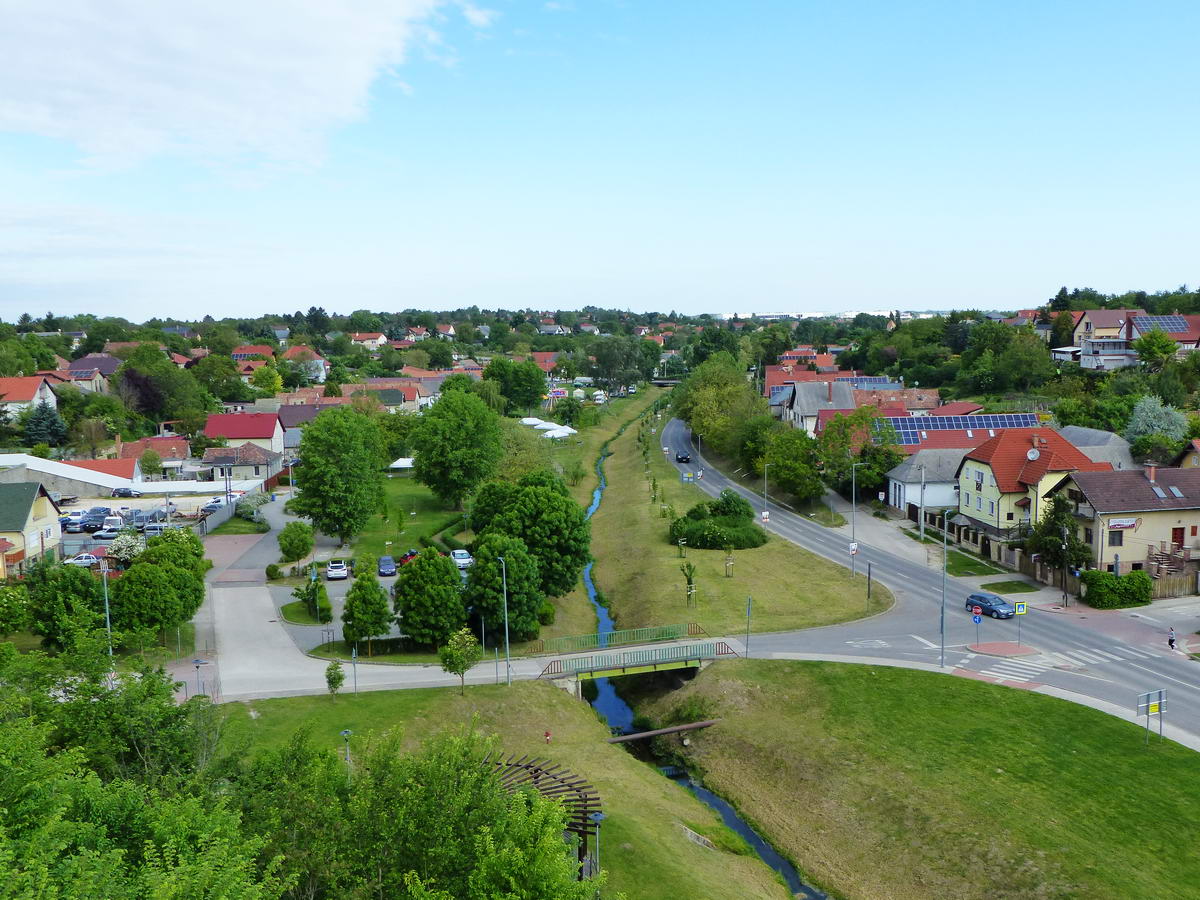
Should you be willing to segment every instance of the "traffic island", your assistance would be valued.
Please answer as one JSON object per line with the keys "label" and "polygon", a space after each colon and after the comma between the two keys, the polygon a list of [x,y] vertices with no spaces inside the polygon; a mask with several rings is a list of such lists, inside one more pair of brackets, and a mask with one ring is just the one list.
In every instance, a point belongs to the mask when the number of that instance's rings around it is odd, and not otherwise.
{"label": "traffic island", "polygon": [[1034,648],[1011,641],[997,641],[966,645],[969,651],[979,654],[1000,657],[1015,657],[1036,654],[1040,652]]}

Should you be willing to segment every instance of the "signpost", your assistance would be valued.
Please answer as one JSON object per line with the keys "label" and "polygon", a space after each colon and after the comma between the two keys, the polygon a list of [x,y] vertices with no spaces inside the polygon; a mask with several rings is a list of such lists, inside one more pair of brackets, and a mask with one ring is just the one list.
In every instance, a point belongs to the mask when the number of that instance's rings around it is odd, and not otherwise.
{"label": "signpost", "polygon": [[1021,646],[1021,627],[1022,619],[1018,617],[1024,616],[1027,612],[1027,601],[1014,601],[1015,615],[1017,616],[1018,646]]}
{"label": "signpost", "polygon": [[972,607],[973,621],[976,626],[976,645],[980,645],[980,631],[979,627],[982,620],[982,608],[976,605]]}
{"label": "signpost", "polygon": [[1138,698],[1137,713],[1146,717],[1146,744],[1148,745],[1150,733],[1150,716],[1157,716],[1159,721],[1159,735],[1161,740],[1163,736],[1163,715],[1167,706],[1167,692],[1165,688],[1140,694]]}

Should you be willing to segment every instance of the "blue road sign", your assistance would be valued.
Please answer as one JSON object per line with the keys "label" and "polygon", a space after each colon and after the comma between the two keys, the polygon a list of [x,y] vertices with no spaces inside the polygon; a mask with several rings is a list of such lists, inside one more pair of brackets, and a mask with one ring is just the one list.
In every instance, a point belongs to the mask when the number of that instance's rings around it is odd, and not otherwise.
{"label": "blue road sign", "polygon": [[983,618],[979,615],[973,615],[973,622],[977,625],[981,623],[982,619]]}

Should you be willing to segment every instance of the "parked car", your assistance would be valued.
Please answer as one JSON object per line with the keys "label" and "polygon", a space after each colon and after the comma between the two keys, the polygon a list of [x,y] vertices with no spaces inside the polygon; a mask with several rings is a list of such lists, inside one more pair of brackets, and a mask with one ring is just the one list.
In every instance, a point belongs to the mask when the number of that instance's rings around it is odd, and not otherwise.
{"label": "parked car", "polygon": [[348,566],[345,560],[336,559],[338,560],[330,560],[326,565],[326,577],[328,581],[337,580],[343,580],[347,578],[349,574]]}
{"label": "parked car", "polygon": [[107,526],[92,533],[92,540],[114,540],[120,533],[120,529],[111,526]]}
{"label": "parked car", "polygon": [[393,557],[388,554],[379,558],[377,569],[378,576],[393,576],[397,574],[397,568],[396,563]]}
{"label": "parked car", "polygon": [[460,569],[465,569],[470,567],[474,563],[474,559],[468,551],[464,549],[455,549],[450,554],[456,565]]}
{"label": "parked car", "polygon": [[690,453],[686,451],[677,452],[675,458],[678,463],[690,463],[691,461]]}
{"label": "parked car", "polygon": [[142,492],[128,487],[120,487],[113,490],[111,496],[115,498],[139,498],[142,496]]}
{"label": "parked car", "polygon": [[64,564],[79,566],[90,567],[100,562],[100,558],[93,554],[84,552],[64,561]]}
{"label": "parked car", "polygon": [[964,607],[969,611],[973,611],[973,607],[978,607],[982,610],[982,614],[1001,619],[1012,618],[1015,614],[1015,607],[1005,599],[997,595],[989,593],[973,593],[968,596]]}
{"label": "parked car", "polygon": [[70,520],[64,527],[64,531],[67,533],[79,533],[83,532],[83,519],[76,520]]}
{"label": "parked car", "polygon": [[411,549],[400,557],[399,562],[402,565],[407,564],[415,559],[419,556],[419,551],[416,549]]}
{"label": "parked car", "polygon": [[86,513],[82,510],[72,510],[60,516],[60,524],[64,526],[68,526],[73,523],[81,524]]}
{"label": "parked car", "polygon": [[179,530],[181,526],[158,521],[146,524],[143,529],[143,533],[147,538],[159,535],[169,530]]}

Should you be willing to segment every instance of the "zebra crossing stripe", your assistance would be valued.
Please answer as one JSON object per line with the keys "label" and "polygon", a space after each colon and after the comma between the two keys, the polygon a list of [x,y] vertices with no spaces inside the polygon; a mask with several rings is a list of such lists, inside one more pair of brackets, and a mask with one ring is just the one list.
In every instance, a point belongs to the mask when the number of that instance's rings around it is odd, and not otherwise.
{"label": "zebra crossing stripe", "polygon": [[1107,657],[1112,660],[1119,661],[1123,661],[1124,658],[1097,648],[1090,648],[1091,652],[1101,655],[1103,657]]}
{"label": "zebra crossing stripe", "polygon": [[1076,650],[1064,651],[1065,655],[1082,660],[1083,662],[1098,663],[1105,662],[1102,658],[1098,657],[1084,651]]}
{"label": "zebra crossing stripe", "polygon": [[1079,661],[1071,658],[1059,652],[1051,652],[1049,655],[1058,659],[1061,663],[1061,664],[1069,666],[1073,668],[1080,665]]}
{"label": "zebra crossing stripe", "polygon": [[1157,655],[1141,650],[1122,645],[1119,645],[1114,648],[1137,658],[1157,658]]}
{"label": "zebra crossing stripe", "polygon": [[1046,671],[1049,667],[1037,663],[1013,660],[1004,660],[1006,661],[994,663],[994,668],[1001,669],[1010,669],[1025,674],[1040,674]]}

